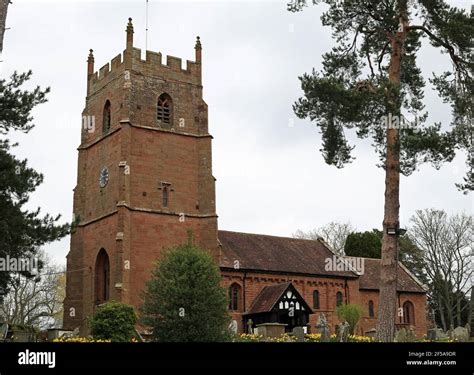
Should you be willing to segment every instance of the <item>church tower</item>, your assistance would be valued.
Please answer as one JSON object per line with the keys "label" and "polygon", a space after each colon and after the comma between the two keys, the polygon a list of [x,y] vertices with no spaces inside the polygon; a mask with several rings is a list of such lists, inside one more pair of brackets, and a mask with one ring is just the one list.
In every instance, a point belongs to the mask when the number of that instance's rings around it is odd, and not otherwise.
{"label": "church tower", "polygon": [[215,180],[212,174],[211,136],[208,132],[208,117],[207,106],[202,97],[201,44],[198,36],[195,47],[195,61],[187,61],[185,70],[179,57],[167,56],[164,64],[161,53],[146,51],[146,60],[141,59],[141,50],[133,47],[133,26],[130,18],[126,30],[126,50],[96,72],[92,49],[87,62],[87,93],[79,147],[77,184],[74,190],[74,228],[67,260],[67,283],[64,307],[64,328],[87,330],[85,323],[99,305],[109,300],[120,301],[138,307],[142,304],[140,294],[150,276],[150,271],[163,249],[185,243],[190,229],[197,244],[215,254],[218,247],[215,202]]}

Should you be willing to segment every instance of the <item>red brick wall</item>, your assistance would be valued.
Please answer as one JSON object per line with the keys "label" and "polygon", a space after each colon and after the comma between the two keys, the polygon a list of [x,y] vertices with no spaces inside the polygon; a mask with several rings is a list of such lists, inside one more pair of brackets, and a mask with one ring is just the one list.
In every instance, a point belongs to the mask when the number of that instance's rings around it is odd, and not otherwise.
{"label": "red brick wall", "polygon": [[[88,94],[83,115],[95,117],[95,128],[81,130],[81,144],[79,148],[77,185],[74,191],[74,212],[78,225],[71,237],[71,246],[69,254],[64,319],[64,327],[69,330],[81,326],[82,334],[88,331],[84,323],[94,310],[94,275],[96,258],[101,247],[106,250],[110,263],[110,299],[130,303],[138,308],[142,303],[140,295],[154,262],[159,259],[162,249],[184,243],[187,239],[187,231],[191,228],[196,243],[212,252],[217,257],[217,217],[215,211],[215,180],[212,174],[211,137],[208,133],[207,106],[202,97],[201,74],[200,64],[187,61],[187,69],[182,69],[180,59],[168,57],[166,65],[161,63],[161,55],[148,51],[146,61],[140,59],[140,49],[125,50],[123,61],[119,56],[88,78]],[[173,100],[172,124],[161,124],[156,121],[157,99],[165,91]],[[102,125],[103,108],[108,99],[111,104],[111,129],[104,134]],[[106,188],[99,187],[99,175],[103,167],[108,167],[109,179]],[[168,184],[168,207],[163,207],[162,200],[163,183]],[[72,308],[76,316],[70,314]]]}
{"label": "red brick wall", "polygon": [[[421,337],[427,334],[427,322],[426,317],[427,313],[426,308],[426,295],[418,293],[400,293],[398,297],[398,307],[402,307],[405,301],[409,301],[412,302],[414,307],[415,323],[413,327],[417,336]],[[378,292],[376,291],[360,290],[360,303],[364,308],[365,314],[360,323],[358,329],[359,334],[362,334],[367,331],[376,327],[379,303],[378,296]],[[372,300],[374,304],[374,318],[369,318],[368,309],[369,300]],[[404,327],[409,328],[409,325],[399,325],[404,322],[401,318],[397,317],[396,320],[397,327]]]}
{"label": "red brick wall", "polygon": [[[323,277],[297,276],[290,276],[251,272],[245,275],[245,307],[248,311],[253,301],[264,287],[280,283],[291,282],[312,309],[313,307],[313,291],[318,289],[320,297],[320,309],[314,310],[310,317],[311,332],[316,332],[315,327],[319,314],[324,313],[331,327],[331,333],[335,333],[335,326],[339,321],[335,313],[336,305],[336,293],[341,290],[345,302],[361,305],[364,309],[364,314],[357,328],[357,333],[362,335],[369,329],[375,328],[378,305],[378,291],[371,291],[359,290],[359,283],[357,279],[350,279]],[[419,338],[426,334],[426,298],[424,294],[408,293],[401,293],[400,298],[401,306],[407,299],[413,303],[415,310],[415,332]],[[222,285],[227,288],[235,282],[243,288],[244,284],[244,271],[222,270]],[[244,307],[241,303],[241,310],[230,312],[232,319],[237,320],[239,332],[244,332],[243,317]],[[373,300],[375,317],[369,319],[368,312],[368,300]]]}
{"label": "red brick wall", "polygon": [[[343,295],[345,301],[348,296],[348,302],[351,302],[352,297],[355,285],[358,281],[347,279],[347,292],[345,287],[346,283],[346,279],[300,276],[290,276],[260,273],[247,273],[245,280],[245,289],[246,309],[249,309],[253,301],[265,286],[273,285],[278,283],[291,282],[312,309],[313,307],[313,291],[318,289],[320,297],[320,309],[314,311],[315,313],[310,315],[310,323],[312,332],[315,332],[315,325],[320,312],[324,313],[334,332],[334,328],[338,321],[335,315],[336,299],[336,294],[339,290]],[[222,271],[222,285],[228,288],[234,281],[243,287],[243,282],[244,272]],[[241,317],[243,311],[231,313],[233,318],[237,320],[239,327],[242,327]]]}

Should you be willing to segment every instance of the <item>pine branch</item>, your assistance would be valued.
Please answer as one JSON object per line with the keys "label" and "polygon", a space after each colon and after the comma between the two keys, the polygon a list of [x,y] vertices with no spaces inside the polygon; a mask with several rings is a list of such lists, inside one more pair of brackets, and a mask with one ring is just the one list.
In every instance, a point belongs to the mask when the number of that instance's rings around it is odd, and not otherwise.
{"label": "pine branch", "polygon": [[455,52],[455,50],[453,46],[447,42],[443,40],[431,32],[429,29],[422,25],[409,25],[411,26],[407,26],[407,31],[413,30],[417,30],[422,31],[426,34],[433,40],[442,46],[447,49],[453,62],[454,62],[457,67],[459,67],[459,63],[465,64],[469,64],[469,63],[458,56]]}

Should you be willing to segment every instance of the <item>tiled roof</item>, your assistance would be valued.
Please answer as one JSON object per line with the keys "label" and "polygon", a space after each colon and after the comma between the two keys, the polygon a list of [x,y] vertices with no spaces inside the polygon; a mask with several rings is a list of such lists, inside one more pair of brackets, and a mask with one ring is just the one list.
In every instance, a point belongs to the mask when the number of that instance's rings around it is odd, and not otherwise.
{"label": "tiled roof", "polygon": [[[360,277],[360,289],[375,290],[379,290],[380,280],[380,259],[364,258],[364,273]],[[424,293],[425,291],[421,285],[413,279],[413,277],[407,272],[403,266],[399,265],[397,274],[398,278],[398,291],[405,292],[409,292]]]}
{"label": "tiled roof", "polygon": [[358,277],[355,273],[347,271],[325,271],[326,259],[333,257],[334,254],[320,241],[256,234],[252,234],[219,230],[218,233],[218,238],[221,244],[221,248],[220,267],[227,268],[234,268],[237,260],[240,269],[317,275],[347,277]]}
{"label": "tiled roof", "polygon": [[[302,274],[324,276],[360,278],[360,289],[373,290],[378,290],[380,282],[380,259],[364,258],[364,273],[359,276],[355,272],[345,271],[325,271],[326,259],[335,256],[322,241],[300,239],[294,238],[226,231],[220,230],[218,236],[221,246],[220,267],[234,269],[238,260],[238,268],[242,270]],[[400,264],[398,272],[398,290],[405,292],[425,293],[423,288]]]}
{"label": "tiled roof", "polygon": [[285,292],[289,289],[291,290],[295,299],[295,302],[298,302],[303,310],[305,310],[309,314],[313,313],[310,307],[291,282],[287,282],[278,284],[267,286],[262,289],[258,295],[254,300],[249,310],[246,314],[256,314],[260,313],[269,312],[273,309],[278,302],[283,296]]}
{"label": "tiled roof", "polygon": [[271,311],[274,306],[282,295],[291,284],[290,282],[286,282],[288,283],[283,283],[264,287],[260,293],[255,299],[252,304],[248,312],[249,314],[253,314],[258,313]]}

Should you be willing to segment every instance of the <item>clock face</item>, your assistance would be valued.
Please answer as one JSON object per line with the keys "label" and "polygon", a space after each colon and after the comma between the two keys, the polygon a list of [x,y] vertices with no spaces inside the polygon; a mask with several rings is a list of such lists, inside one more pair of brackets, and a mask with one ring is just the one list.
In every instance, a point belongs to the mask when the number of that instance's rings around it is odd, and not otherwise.
{"label": "clock face", "polygon": [[105,166],[101,171],[100,173],[99,182],[101,188],[103,188],[107,185],[109,178],[109,173],[107,168]]}

